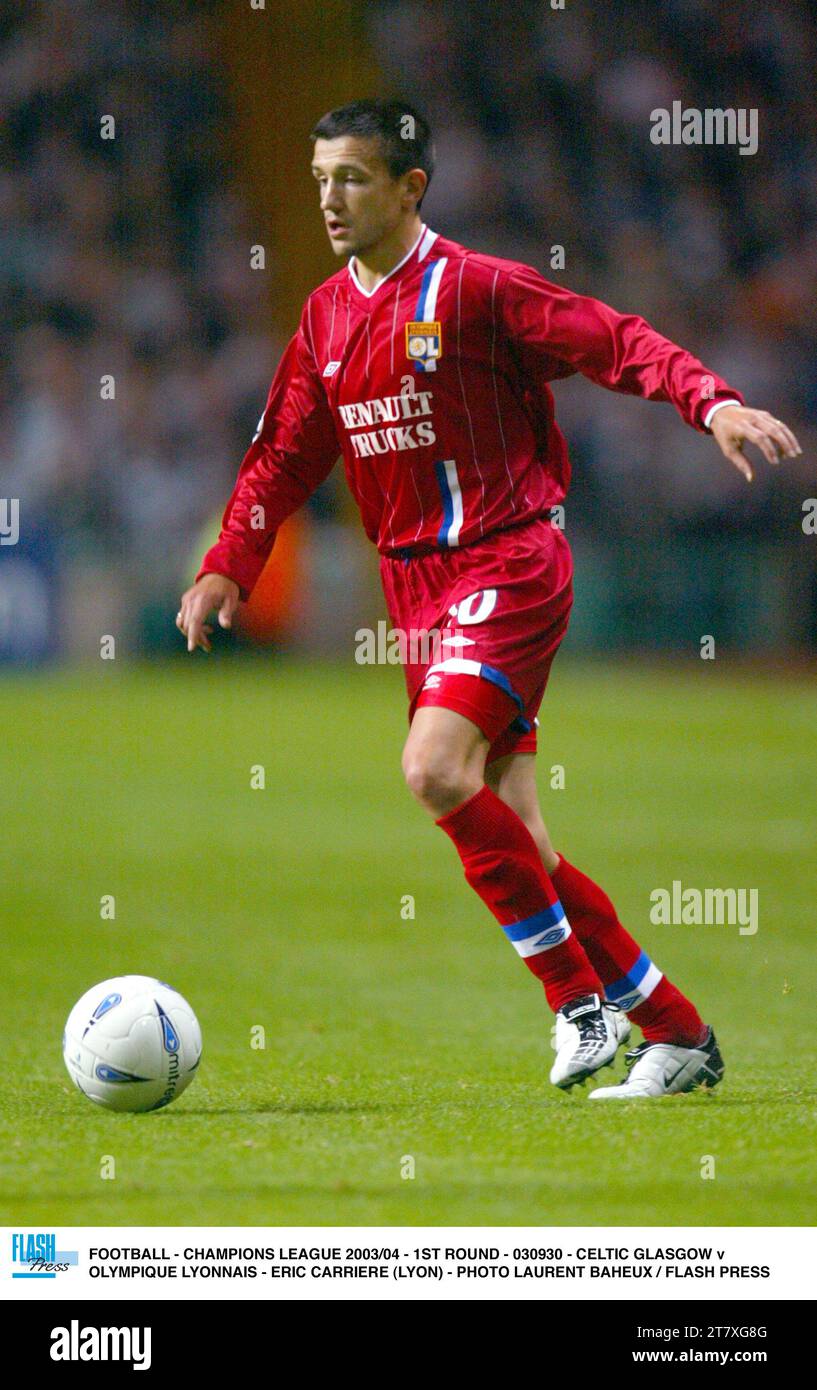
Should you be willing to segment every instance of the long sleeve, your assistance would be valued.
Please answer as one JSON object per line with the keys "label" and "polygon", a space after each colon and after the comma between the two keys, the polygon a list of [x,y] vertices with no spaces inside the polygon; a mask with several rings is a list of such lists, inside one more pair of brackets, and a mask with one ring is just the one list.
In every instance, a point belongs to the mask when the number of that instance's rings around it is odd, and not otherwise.
{"label": "long sleeve", "polygon": [[602,302],[548,282],[531,267],[521,266],[510,272],[505,283],[501,310],[504,328],[511,347],[531,369],[548,381],[577,371],[610,390],[672,403],[687,424],[707,433],[706,419],[716,402],[743,402],[743,397],[690,353],[661,335],[642,318],[633,314],[622,314]]}
{"label": "long sleeve", "polygon": [[334,422],[309,342],[306,306],[297,331],[284,352],[272,382],[259,429],[240,466],[236,484],[225,510],[219,540],[205,555],[197,578],[209,572],[225,575],[238,583],[243,600],[248,598],[265,565],[281,523],[303,503],[329,474],[340,452]]}

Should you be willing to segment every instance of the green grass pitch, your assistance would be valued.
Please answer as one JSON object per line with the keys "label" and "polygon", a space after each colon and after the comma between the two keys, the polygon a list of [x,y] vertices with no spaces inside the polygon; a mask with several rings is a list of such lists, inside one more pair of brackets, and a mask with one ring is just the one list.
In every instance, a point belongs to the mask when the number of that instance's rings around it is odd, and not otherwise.
{"label": "green grass pitch", "polygon": [[[2,1221],[15,1224],[808,1224],[815,1211],[813,1023],[816,993],[813,852],[817,830],[813,693],[802,679],[732,672],[719,663],[680,667],[558,663],[541,716],[539,770],[546,816],[557,847],[604,885],[651,957],[694,997],[721,1039],[728,1075],[719,1091],[627,1106],[588,1104],[586,1092],[558,1093],[548,1084],[550,1020],[541,991],[464,881],[452,846],[414,804],[399,775],[406,710],[399,670],[302,664],[221,654],[177,664],[5,678],[0,684],[3,815]],[[147,1116],[120,1116],[96,1109],[70,1086],[59,1048],[64,1020],[80,992],[104,977],[127,972],[155,974],[185,993],[200,1017],[206,1046],[199,1077],[176,1105]],[[677,879],[687,886],[758,887],[761,928],[753,938],[727,926],[661,927],[649,923],[649,893]],[[116,921],[100,921],[101,895],[115,894]],[[550,790],[549,768],[564,765],[566,788]],[[250,789],[250,767],[265,766],[266,789]],[[116,1158],[115,1180],[99,1176],[105,1155]],[[249,1046],[256,1025],[266,1028],[265,1050]],[[400,916],[405,894],[415,898],[414,921]],[[715,1158],[715,1179],[700,1177],[706,1155]],[[414,1179],[400,1175],[407,1155],[414,1159]]]}

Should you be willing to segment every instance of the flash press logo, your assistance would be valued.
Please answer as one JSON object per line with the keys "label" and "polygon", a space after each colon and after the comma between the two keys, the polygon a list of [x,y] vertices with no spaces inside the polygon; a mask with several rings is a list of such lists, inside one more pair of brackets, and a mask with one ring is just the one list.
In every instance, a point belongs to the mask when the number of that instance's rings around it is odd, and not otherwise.
{"label": "flash press logo", "polygon": [[75,1318],[68,1327],[59,1326],[52,1329],[50,1356],[53,1361],[114,1361],[131,1362],[133,1370],[148,1370],[151,1365],[151,1328],[125,1327],[81,1327]]}
{"label": "flash press logo", "polygon": [[70,1266],[78,1264],[78,1251],[56,1251],[56,1233],[50,1232],[18,1233],[12,1234],[12,1279],[54,1279],[60,1273],[66,1272]]}

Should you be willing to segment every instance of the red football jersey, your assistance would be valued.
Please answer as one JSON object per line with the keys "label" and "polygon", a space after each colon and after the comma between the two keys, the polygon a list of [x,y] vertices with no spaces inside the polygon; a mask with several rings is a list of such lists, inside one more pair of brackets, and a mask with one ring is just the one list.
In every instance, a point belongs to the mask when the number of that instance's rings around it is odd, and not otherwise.
{"label": "red football jersey", "polygon": [[564,498],[571,475],[565,440],[554,419],[554,401],[547,382],[578,371],[606,388],[673,404],[687,423],[703,431],[714,403],[743,398],[693,356],[658,333],[641,318],[554,284],[526,265],[474,252],[423,227],[412,251],[369,293],[361,287],[353,260],[308,296],[297,331],[281,358],[255,438],[242,463],[217,542],[205,556],[200,573],[216,572],[236,580],[245,599],[262,571],[279,526],[327,477],[340,453],[368,535],[383,554],[467,545],[486,535],[542,516]]}

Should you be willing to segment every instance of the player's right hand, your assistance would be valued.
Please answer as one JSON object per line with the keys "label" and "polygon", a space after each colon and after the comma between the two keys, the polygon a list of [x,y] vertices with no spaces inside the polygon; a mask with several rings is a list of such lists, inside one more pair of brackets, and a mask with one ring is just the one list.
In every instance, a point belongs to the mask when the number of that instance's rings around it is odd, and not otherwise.
{"label": "player's right hand", "polygon": [[220,627],[230,629],[240,596],[239,586],[232,580],[216,573],[207,573],[182,595],[180,610],[176,617],[176,625],[187,639],[188,652],[192,652],[199,646],[208,653],[212,650],[209,636],[214,629],[205,622],[209,613],[216,610]]}

